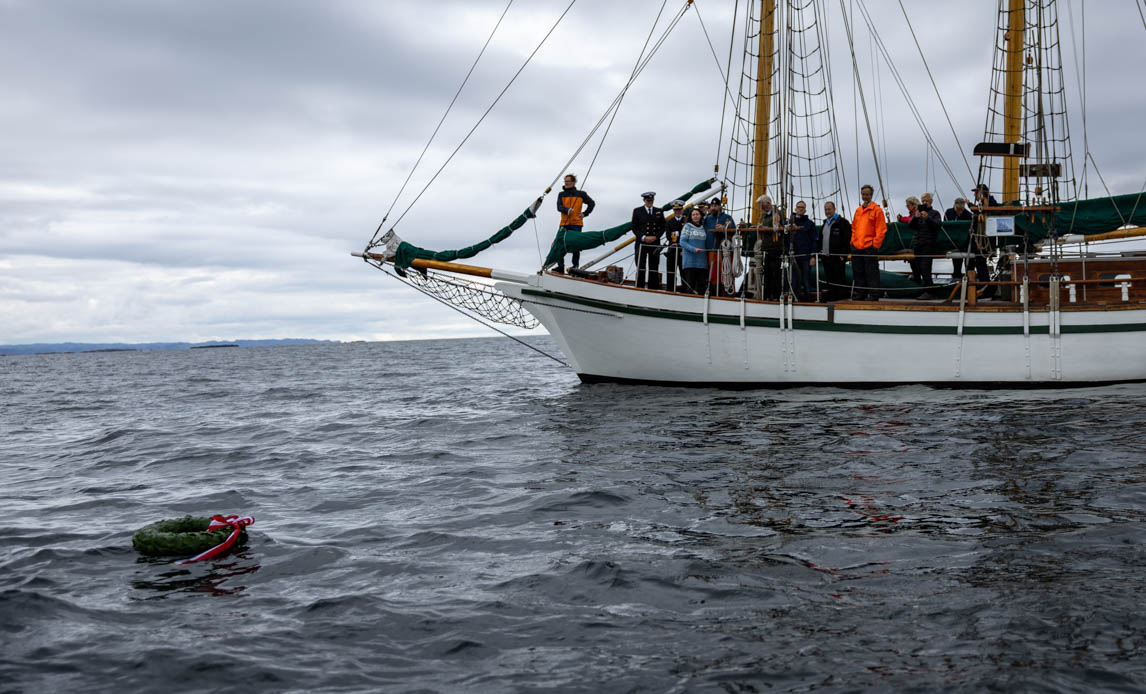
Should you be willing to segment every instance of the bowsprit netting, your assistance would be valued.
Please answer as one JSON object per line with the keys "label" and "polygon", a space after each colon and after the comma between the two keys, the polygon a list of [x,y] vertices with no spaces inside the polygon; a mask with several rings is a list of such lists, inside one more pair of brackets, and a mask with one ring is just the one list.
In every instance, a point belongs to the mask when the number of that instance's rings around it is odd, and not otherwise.
{"label": "bowsprit netting", "polygon": [[491,285],[432,270],[418,271],[407,271],[402,274],[391,272],[383,261],[367,257],[367,262],[402,282],[442,302],[477,315],[492,322],[528,329],[536,328],[540,322],[527,312],[519,301],[504,294]]}

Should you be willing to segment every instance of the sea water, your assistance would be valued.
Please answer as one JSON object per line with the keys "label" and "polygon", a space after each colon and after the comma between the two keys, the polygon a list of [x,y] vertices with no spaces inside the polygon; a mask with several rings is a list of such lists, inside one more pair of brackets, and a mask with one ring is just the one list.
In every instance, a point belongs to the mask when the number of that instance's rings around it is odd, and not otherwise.
{"label": "sea water", "polygon": [[[1146,550],[1146,386],[987,392],[907,387],[859,392],[828,388],[745,392],[580,384],[569,370],[507,339],[5,357],[0,370],[0,692],[452,692],[469,691],[716,692],[904,690],[929,691],[1133,691],[1146,686]],[[157,519],[218,513],[254,514],[248,547],[218,560],[186,566],[141,557],[131,548],[132,531]],[[531,343],[556,353],[550,339]]]}

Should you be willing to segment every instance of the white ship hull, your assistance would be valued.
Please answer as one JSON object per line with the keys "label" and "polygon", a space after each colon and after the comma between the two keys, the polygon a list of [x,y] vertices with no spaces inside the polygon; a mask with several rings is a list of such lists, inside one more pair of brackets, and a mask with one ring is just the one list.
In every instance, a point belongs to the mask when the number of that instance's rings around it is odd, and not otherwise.
{"label": "white ship hull", "polygon": [[501,281],[496,288],[521,302],[548,329],[582,380],[729,387],[771,387],[809,385],[868,387],[901,384],[927,384],[958,387],[987,386],[1020,387],[1075,386],[1146,380],[1146,305],[1140,303],[1099,307],[1065,307],[1057,315],[1040,306],[1025,314],[1019,305],[987,304],[960,311],[958,306],[903,302],[844,302],[833,304],[787,304],[701,297],[640,290],[548,274],[529,277],[527,283]]}

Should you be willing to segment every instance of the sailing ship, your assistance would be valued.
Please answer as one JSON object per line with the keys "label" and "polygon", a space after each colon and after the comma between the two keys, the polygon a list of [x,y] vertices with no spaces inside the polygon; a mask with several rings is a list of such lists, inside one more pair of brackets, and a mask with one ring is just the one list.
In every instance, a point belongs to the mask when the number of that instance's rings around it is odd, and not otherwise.
{"label": "sailing ship", "polygon": [[[886,271],[881,273],[881,299],[800,300],[793,279],[791,249],[764,244],[791,231],[780,215],[766,217],[755,201],[768,194],[781,212],[806,199],[815,211],[824,200],[838,200],[842,189],[829,64],[821,50],[827,3],[820,0],[764,0],[746,3],[737,21],[745,54],[738,91],[729,64],[727,98],[733,112],[724,168],[680,197],[697,202],[715,194],[748,219],[729,237],[743,248],[744,262],[735,262],[731,290],[693,294],[646,288],[597,266],[627,244],[611,245],[629,233],[628,223],[593,232],[570,230],[559,234],[542,269],[523,273],[458,263],[508,238],[536,214],[545,197],[538,198],[513,222],[473,247],[436,252],[407,243],[384,219],[360,256],[369,264],[480,321],[527,327],[544,325],[582,381],[746,388],[814,385],[856,387],[914,384],[960,387],[1056,387],[1146,381],[1146,252],[1067,252],[1069,243],[1146,235],[1146,198],[1142,192],[1079,200],[1069,143],[1055,3],[1044,0],[1000,0],[987,123],[982,142],[974,147],[980,169],[968,183],[997,189],[1001,203],[983,201],[975,220],[944,222],[935,252],[946,258],[968,260],[968,271],[940,288],[923,287]],[[877,197],[890,221],[879,254],[885,266],[911,257],[912,229],[892,220],[877,163]],[[609,244],[609,253],[565,274],[552,267],[567,252]],[[767,297],[760,277],[769,252],[781,255],[783,284],[779,297]],[[611,107],[615,109],[660,42],[650,40],[631,78]],[[977,276],[969,262],[978,254],[992,257],[990,276]],[[911,297],[925,289],[939,289],[939,300],[921,301]],[[842,14],[850,43],[857,15]],[[997,293],[1003,300],[981,301],[984,293]],[[1003,235],[986,238],[988,227]],[[860,82],[853,49],[854,78]],[[680,16],[694,7],[685,1]]]}

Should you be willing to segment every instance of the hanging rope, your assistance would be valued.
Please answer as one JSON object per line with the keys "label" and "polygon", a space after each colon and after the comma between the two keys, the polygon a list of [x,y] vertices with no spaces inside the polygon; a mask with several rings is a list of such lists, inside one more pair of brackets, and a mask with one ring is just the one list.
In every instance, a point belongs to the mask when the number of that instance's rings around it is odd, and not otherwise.
{"label": "hanging rope", "polygon": [[[887,66],[889,71],[905,100],[912,115],[924,136],[929,146],[957,189],[960,187],[960,183],[931,134],[920,112],[913,99],[905,81],[892,60],[890,53],[881,38],[874,21],[871,17],[863,0],[859,0],[859,9],[875,45]],[[883,140],[886,147],[886,134]],[[971,171],[968,162],[968,171]]]}
{"label": "hanging rope", "polygon": [[934,90],[963,160],[970,178],[974,180],[974,174],[958,136],[937,84],[923,52],[902,0],[899,0],[899,6],[911,33],[914,42]]}
{"label": "hanging rope", "polygon": [[723,130],[729,101],[733,100],[729,86],[731,73],[730,69],[736,25],[736,19],[738,15],[739,0],[736,0],[733,14],[732,37],[730,37],[728,63],[727,69],[721,69],[718,57],[699,9],[696,6],[696,16],[718,69],[724,82],[724,97],[722,101],[722,109],[718,137],[717,152],[713,171],[719,171],[720,153],[723,141]]}
{"label": "hanging rope", "polygon": [[514,0],[509,1],[490,34],[486,40],[462,82],[431,135],[425,146],[407,176],[387,211],[378,226],[375,233],[375,238],[391,213],[436,136],[473,72],[493,38]]}
{"label": "hanging rope", "polygon": [[[542,47],[574,5],[577,0],[571,0],[569,4],[501,91],[457,146],[451,153],[406,209],[402,213],[392,226],[396,226],[409,212],[473,134],[524,70]],[[381,229],[380,225],[372,242],[376,239]]]}
{"label": "hanging rope", "polygon": [[1088,185],[1089,150],[1088,137],[1086,88],[1085,3],[1081,3],[1080,13],[1082,38],[1081,43],[1082,58],[1080,63],[1079,55],[1080,43],[1075,34],[1073,4],[1068,1],[1068,13],[1072,44],[1072,52],[1075,64],[1076,82],[1081,109],[1084,148],[1081,181],[1083,188],[1083,198],[1089,198]]}
{"label": "hanging rope", "polygon": [[687,2],[669,24],[638,68],[622,88],[571,156],[559,170],[546,189],[547,193],[560,180],[571,164],[581,153],[623,99],[625,93],[647,66],[692,4]]}
{"label": "hanging rope", "polygon": [[874,136],[872,131],[869,113],[863,91],[855,50],[852,29],[847,16],[844,0],[840,0],[841,11],[843,15],[845,29],[852,60],[853,73],[857,87],[857,91],[863,111],[869,142],[872,152],[881,198],[886,199],[886,195],[884,187],[882,174],[879,164],[879,159]]}
{"label": "hanging rope", "polygon": [[663,0],[661,7],[647,36],[630,75],[629,81],[621,93],[611,117],[588,167],[582,178],[582,186],[586,187],[591,172],[616,117],[620,110],[621,104],[636,74],[646,50],[658,24],[665,8],[668,0]]}

